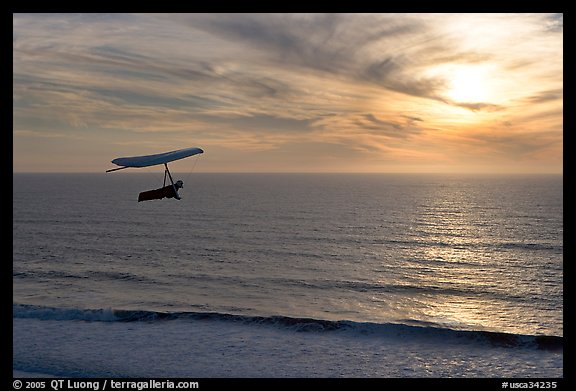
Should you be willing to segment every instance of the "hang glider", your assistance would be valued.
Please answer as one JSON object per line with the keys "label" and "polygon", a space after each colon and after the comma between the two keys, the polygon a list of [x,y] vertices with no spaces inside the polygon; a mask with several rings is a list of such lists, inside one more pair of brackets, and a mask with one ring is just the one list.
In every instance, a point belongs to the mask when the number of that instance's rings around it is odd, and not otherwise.
{"label": "hang glider", "polygon": [[[138,202],[143,201],[166,198],[174,198],[180,200],[181,198],[178,193],[178,189],[183,187],[183,183],[180,179],[175,183],[168,168],[168,163],[177,160],[203,153],[202,149],[195,147],[151,155],[128,157],[124,157],[116,158],[110,162],[121,167],[107,170],[106,172],[111,172],[128,168],[140,168],[164,164],[165,169],[164,178],[164,183],[162,188],[143,192],[139,194]],[[166,186],[166,181],[167,175],[170,180],[171,185]]]}

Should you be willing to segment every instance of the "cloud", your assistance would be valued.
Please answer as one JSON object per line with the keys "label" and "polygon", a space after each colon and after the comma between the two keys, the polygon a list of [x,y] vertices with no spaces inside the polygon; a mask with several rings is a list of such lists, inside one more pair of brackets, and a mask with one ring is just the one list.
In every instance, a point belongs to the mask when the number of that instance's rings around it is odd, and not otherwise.
{"label": "cloud", "polygon": [[194,15],[178,16],[177,19],[189,26],[245,45],[260,55],[262,61],[284,67],[297,67],[309,72],[319,72],[350,80],[367,82],[405,94],[434,98],[436,89],[444,85],[444,80],[412,75],[410,70],[417,67],[420,61],[419,48],[431,40],[440,40],[440,36],[430,37],[427,33],[434,34],[426,22],[417,17],[406,15],[381,15],[337,14],[291,15],[276,14],[268,15],[221,15]]}
{"label": "cloud", "polygon": [[464,108],[474,112],[481,111],[496,111],[504,109],[499,105],[482,102],[475,102],[471,103],[465,102],[456,102],[452,101],[451,103],[452,105]]}
{"label": "cloud", "polygon": [[482,152],[488,150],[490,154],[508,158],[525,160],[539,155],[547,151],[552,150],[557,157],[560,157],[559,153],[562,147],[562,135],[555,131],[545,131],[539,131],[526,133],[522,132],[504,133],[497,133],[493,132],[469,134],[470,141],[477,144]]}
{"label": "cloud", "polygon": [[384,39],[409,33],[418,28],[418,24],[406,18],[398,18],[382,16],[361,15],[325,14],[304,15],[300,14],[220,14],[202,15],[197,14],[177,17],[194,29],[200,29],[233,41],[239,41],[266,53],[267,58],[292,66],[296,65],[308,68],[336,73],[349,71],[356,61],[356,57],[368,47]]}
{"label": "cloud", "polygon": [[[562,102],[562,15],[412,14],[154,14],[13,15],[13,116],[15,138],[26,138],[28,146],[47,138],[71,139],[89,134],[104,147],[112,142],[127,146],[132,139],[151,148],[157,143],[184,143],[188,140],[216,147],[257,151],[282,151],[305,150],[291,147],[309,142],[328,160],[331,151],[355,151],[372,161],[421,161],[447,159],[446,146],[458,139],[469,148],[468,139],[513,149],[514,139],[520,144],[516,151],[529,149],[529,144],[514,136],[506,140],[508,132],[543,130],[561,132]],[[495,93],[480,102],[457,102],[447,98],[451,72],[435,73],[434,69],[487,65]],[[485,129],[502,123],[502,137],[481,138]],[[479,129],[461,137],[472,123]],[[537,137],[533,144],[546,143],[545,137]]]}
{"label": "cloud", "polygon": [[557,13],[555,14],[547,15],[545,21],[546,30],[552,32],[556,33],[563,32],[563,14],[561,13]]}
{"label": "cloud", "polygon": [[416,134],[420,133],[421,130],[415,126],[415,122],[413,119],[409,119],[403,124],[399,122],[379,119],[374,114],[368,113],[360,116],[355,122],[358,126],[360,130],[366,130],[368,129],[374,131],[376,134],[393,138],[400,138],[404,139]]}
{"label": "cloud", "polygon": [[554,101],[559,100],[563,98],[563,89],[554,89],[552,90],[540,91],[540,92],[524,98],[524,101],[528,103],[542,103]]}

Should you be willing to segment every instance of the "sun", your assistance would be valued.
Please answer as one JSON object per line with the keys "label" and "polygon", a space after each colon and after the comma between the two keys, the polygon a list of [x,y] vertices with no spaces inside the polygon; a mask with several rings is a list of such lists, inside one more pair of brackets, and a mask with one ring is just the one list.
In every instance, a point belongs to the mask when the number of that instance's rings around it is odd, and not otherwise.
{"label": "sun", "polygon": [[485,67],[475,66],[464,66],[453,69],[447,76],[448,80],[448,89],[446,93],[447,97],[456,102],[463,103],[475,103],[486,102],[490,100],[489,73]]}

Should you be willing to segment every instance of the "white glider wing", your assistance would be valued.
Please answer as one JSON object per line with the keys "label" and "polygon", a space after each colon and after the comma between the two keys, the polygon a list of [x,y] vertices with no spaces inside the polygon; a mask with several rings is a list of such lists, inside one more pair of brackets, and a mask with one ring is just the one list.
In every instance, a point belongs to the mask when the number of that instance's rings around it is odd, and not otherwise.
{"label": "white glider wing", "polygon": [[127,157],[121,157],[113,160],[110,162],[123,167],[107,171],[119,170],[119,169],[132,167],[137,168],[145,167],[163,164],[205,152],[201,149],[196,147],[192,147],[158,154],[141,156]]}

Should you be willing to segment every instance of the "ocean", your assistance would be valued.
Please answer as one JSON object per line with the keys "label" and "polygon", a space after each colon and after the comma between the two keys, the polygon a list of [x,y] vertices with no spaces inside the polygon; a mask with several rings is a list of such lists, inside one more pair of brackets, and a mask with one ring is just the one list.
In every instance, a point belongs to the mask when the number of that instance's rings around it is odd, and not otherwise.
{"label": "ocean", "polygon": [[555,175],[344,174],[242,174],[202,173],[172,174],[184,181],[181,198],[137,203],[138,192],[161,187],[164,173],[136,172],[129,173],[87,174],[13,174],[13,371],[68,377],[548,377],[563,377],[563,176]]}

